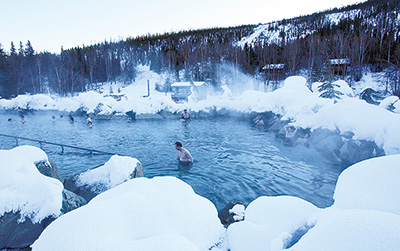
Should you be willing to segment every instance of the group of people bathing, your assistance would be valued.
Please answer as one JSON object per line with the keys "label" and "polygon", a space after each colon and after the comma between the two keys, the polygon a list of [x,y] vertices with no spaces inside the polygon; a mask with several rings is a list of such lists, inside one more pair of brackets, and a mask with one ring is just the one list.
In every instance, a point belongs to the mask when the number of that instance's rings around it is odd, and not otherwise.
{"label": "group of people bathing", "polygon": [[[26,122],[23,109],[20,107],[18,107],[18,116],[20,117],[21,121],[21,122],[25,123]],[[93,123],[90,117],[89,118],[89,114],[85,114],[86,121],[87,125],[91,128],[93,125]],[[69,114],[68,117],[69,122],[74,123],[75,121],[74,116],[73,118],[72,114]],[[13,121],[12,118],[8,118],[8,122],[12,122]],[[52,118],[53,121],[57,118],[53,115]],[[62,117],[62,115],[59,116]]]}
{"label": "group of people bathing", "polygon": [[[295,126],[288,124],[284,126],[281,134],[284,138],[284,142],[288,145],[293,145],[297,143],[303,144],[307,147],[309,147],[309,142],[310,134],[307,132],[299,132],[302,131],[295,127]],[[262,127],[266,125],[266,124],[263,119],[262,116],[258,115],[254,120],[254,125]],[[279,116],[275,116],[273,120],[276,121],[276,120],[280,120]]]}

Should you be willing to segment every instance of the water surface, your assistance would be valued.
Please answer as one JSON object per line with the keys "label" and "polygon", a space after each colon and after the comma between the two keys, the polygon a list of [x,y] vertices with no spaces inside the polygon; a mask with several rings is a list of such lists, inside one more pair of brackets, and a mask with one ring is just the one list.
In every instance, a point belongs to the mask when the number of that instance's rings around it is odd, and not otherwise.
{"label": "water surface", "polygon": [[[59,113],[41,112],[25,115],[26,123],[21,123],[16,113],[1,112],[0,117],[1,133],[109,152],[135,157],[143,163],[144,175],[149,178],[156,176],[175,176],[192,186],[195,192],[209,199],[220,209],[230,201],[240,201],[247,204],[260,196],[290,195],[300,197],[320,207],[326,207],[332,204],[332,197],[336,181],[342,169],[327,160],[312,148],[308,148],[302,145],[291,147],[282,145],[275,135],[264,128],[255,127],[246,119],[223,117],[208,119],[194,119],[188,124],[175,119],[139,120],[129,123],[125,119],[115,120],[93,120],[93,128],[87,127],[84,117],[75,117],[75,123],[70,123],[66,115],[61,118]],[[43,144],[43,150],[56,162],[61,176],[65,178],[105,163],[109,159],[108,155],[91,154],[86,151],[65,148],[62,155],[60,147]],[[180,166],[176,159],[177,153],[174,147],[175,141],[181,141],[194,157],[195,161],[191,167]],[[12,138],[0,137],[1,149],[10,149],[16,146],[16,140]],[[39,143],[19,139],[19,145],[28,144],[40,147]],[[10,117],[12,122],[6,121]]]}

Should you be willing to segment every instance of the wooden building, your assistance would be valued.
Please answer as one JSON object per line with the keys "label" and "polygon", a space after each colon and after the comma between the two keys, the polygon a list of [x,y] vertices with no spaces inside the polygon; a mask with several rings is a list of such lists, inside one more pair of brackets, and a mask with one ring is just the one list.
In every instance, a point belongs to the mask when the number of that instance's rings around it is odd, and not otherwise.
{"label": "wooden building", "polygon": [[329,68],[334,75],[345,76],[347,75],[348,66],[349,66],[351,61],[350,58],[345,58],[341,59],[331,59],[327,61],[327,64]]}
{"label": "wooden building", "polygon": [[171,85],[172,93],[171,97],[175,102],[186,101],[189,96],[193,94],[195,94],[195,98],[202,99],[206,98],[208,92],[209,85],[205,82],[176,82]]}

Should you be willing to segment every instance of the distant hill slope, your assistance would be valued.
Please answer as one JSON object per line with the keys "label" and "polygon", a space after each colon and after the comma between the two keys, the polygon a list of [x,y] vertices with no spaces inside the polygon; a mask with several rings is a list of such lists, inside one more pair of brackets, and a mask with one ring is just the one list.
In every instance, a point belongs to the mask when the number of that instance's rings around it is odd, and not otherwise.
{"label": "distant hill slope", "polygon": [[275,43],[279,44],[290,41],[297,40],[300,38],[304,38],[311,34],[318,33],[324,34],[328,30],[341,30],[348,33],[355,32],[357,33],[362,32],[368,33],[371,31],[383,33],[388,33],[399,34],[400,20],[400,1],[379,1],[369,1],[362,3],[345,7],[312,14],[265,24],[259,25],[255,27],[254,32],[250,35],[241,39],[238,44],[242,46],[246,43],[251,44],[266,44]]}

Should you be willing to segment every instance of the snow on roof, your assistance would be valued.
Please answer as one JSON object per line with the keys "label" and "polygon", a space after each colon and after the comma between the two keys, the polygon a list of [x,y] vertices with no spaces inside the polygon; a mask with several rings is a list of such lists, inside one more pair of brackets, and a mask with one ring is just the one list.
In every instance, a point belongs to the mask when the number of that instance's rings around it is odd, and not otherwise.
{"label": "snow on roof", "polygon": [[191,86],[191,82],[176,82],[172,84],[171,83],[171,87],[189,87]]}
{"label": "snow on roof", "polygon": [[207,83],[203,81],[196,81],[192,83],[195,84],[193,85],[198,87],[199,86],[207,85]]}
{"label": "snow on roof", "polygon": [[262,69],[264,70],[271,69],[283,69],[285,66],[285,64],[269,64],[265,65]]}
{"label": "snow on roof", "polygon": [[346,58],[342,59],[332,59],[328,60],[329,64],[333,65],[337,65],[350,64],[351,60],[350,62],[350,58]]}
{"label": "snow on roof", "polygon": [[192,86],[192,84],[195,86],[199,87],[200,86],[207,85],[207,83],[203,81],[195,81],[193,82],[176,82],[171,85],[171,87],[188,87]]}

